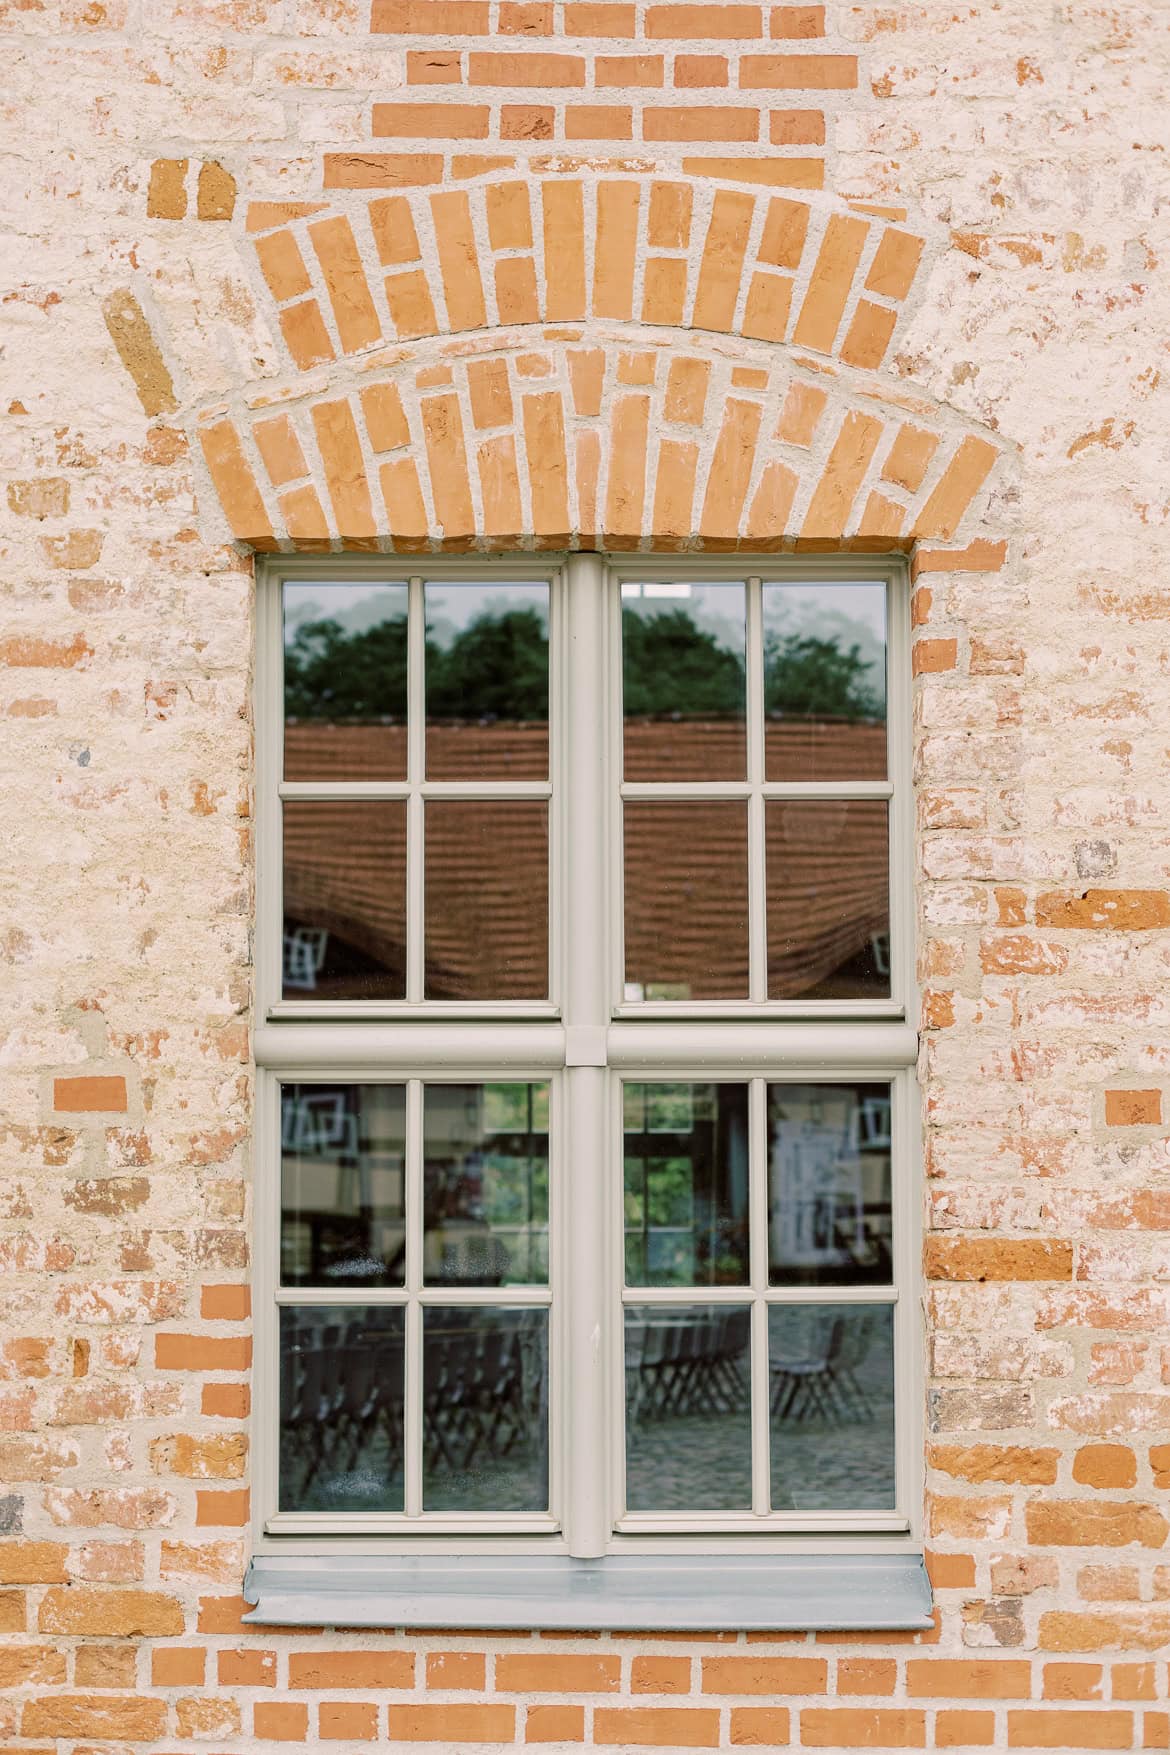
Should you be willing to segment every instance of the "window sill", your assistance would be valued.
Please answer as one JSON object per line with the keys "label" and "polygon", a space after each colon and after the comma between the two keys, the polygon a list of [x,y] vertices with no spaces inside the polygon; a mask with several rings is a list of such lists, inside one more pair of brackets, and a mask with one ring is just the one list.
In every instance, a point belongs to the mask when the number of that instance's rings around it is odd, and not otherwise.
{"label": "window sill", "polygon": [[921,1553],[889,1555],[612,1555],[598,1560],[576,1560],[563,1555],[255,1556],[249,1567],[243,1595],[254,1607],[243,1620],[263,1625],[306,1626],[657,1631],[847,1631],[926,1630],[932,1625],[930,1589]]}

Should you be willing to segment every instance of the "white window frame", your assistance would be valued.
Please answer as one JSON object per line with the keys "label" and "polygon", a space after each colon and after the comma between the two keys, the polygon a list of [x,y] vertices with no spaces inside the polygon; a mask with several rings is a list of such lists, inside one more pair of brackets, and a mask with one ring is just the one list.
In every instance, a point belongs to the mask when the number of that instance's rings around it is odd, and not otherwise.
{"label": "white window frame", "polygon": [[[921,1546],[922,1388],[919,1263],[922,1186],[915,1074],[909,580],[900,557],[658,557],[578,555],[481,557],[276,556],[257,561],[256,750],[256,1068],[254,1535],[256,1551],[326,1555],[359,1542],[361,1553],[556,1553],[585,1559],[605,1554],[919,1551]],[[550,1083],[550,1290],[490,1289],[484,1304],[550,1303],[550,1514],[302,1514],[278,1511],[277,1303],[378,1303],[378,1291],[279,1290],[280,1085],[285,1082],[408,1082],[408,1189],[421,1186],[421,1081],[547,1079]],[[895,1312],[896,1506],[890,1512],[621,1514],[624,1428],[621,1081],[750,1079],[753,1289],[691,1289],[691,1301],[753,1304],[753,1474],[758,1488],[766,1462],[768,1378],[760,1331],[770,1303],[893,1303]],[[678,787],[681,793],[749,798],[751,993],[745,1002],[624,1002],[621,962],[621,797],[654,790],[621,784],[621,582],[674,579],[748,582],[748,782]],[[870,1287],[766,1287],[766,1082],[889,1078],[892,1083],[893,1293]],[[423,877],[418,828],[423,796],[487,797],[548,797],[550,998],[544,1002],[423,1001],[420,921]],[[550,783],[420,783],[422,772],[422,580],[482,579],[550,581]],[[890,799],[891,997],[883,1000],[780,1002],[763,997],[763,796]],[[398,798],[409,792],[407,1001],[291,1001],[281,998],[281,798]],[[310,581],[410,583],[408,783],[283,783],[282,583]],[[763,784],[761,583],[883,581],[887,587],[889,779],[885,782]],[[682,1288],[628,1293],[625,1303],[671,1302]],[[588,1164],[608,1167],[598,1180],[579,1172]],[[418,1501],[408,1468],[407,1504]]]}

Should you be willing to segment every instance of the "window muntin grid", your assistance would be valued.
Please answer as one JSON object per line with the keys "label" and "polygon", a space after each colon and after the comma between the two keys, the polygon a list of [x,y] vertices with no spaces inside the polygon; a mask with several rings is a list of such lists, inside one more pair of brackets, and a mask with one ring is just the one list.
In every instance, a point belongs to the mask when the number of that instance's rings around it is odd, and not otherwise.
{"label": "window muntin grid", "polygon": [[[846,787],[868,800],[877,789],[890,808],[893,925],[889,1000],[626,1002],[621,998],[621,798],[620,583],[684,575],[713,580],[741,579],[747,569],[701,563],[605,562],[583,555],[559,564],[503,561],[504,574],[550,579],[550,776],[540,789],[550,808],[550,959],[554,977],[548,1002],[282,1002],[272,923],[279,900],[279,865],[262,856],[260,981],[268,1020],[256,1033],[265,1089],[284,1077],[549,1078],[560,1093],[565,1200],[550,1244],[553,1261],[564,1253],[552,1311],[550,1518],[435,1515],[426,1526],[439,1544],[457,1538],[463,1550],[508,1531],[518,1543],[552,1541],[579,1555],[660,1543],[835,1540],[861,1531],[885,1541],[915,1525],[916,1343],[905,1288],[913,1280],[916,1218],[911,1190],[916,1149],[911,1100],[912,1033],[897,1024],[909,990],[907,860],[908,691],[903,682],[909,606],[895,567],[832,561],[769,561],[755,569],[761,588],[774,579],[834,582],[883,578],[890,586],[890,767],[887,781]],[[899,1405],[897,1509],[887,1512],[830,1509],[818,1513],[622,1514],[621,1236],[613,1215],[620,1202],[621,1129],[616,1110],[620,1079],[757,1078],[770,1081],[808,1074],[811,1063],[820,1077],[891,1078],[895,1088],[899,1210],[907,1208],[894,1270]],[[259,1433],[258,1541],[362,1531],[372,1542],[395,1545],[403,1520],[352,1516],[300,1519],[276,1513],[272,1444]],[[261,854],[279,845],[278,799],[313,793],[316,784],[279,781],[279,704],[258,725]],[[322,563],[270,562],[263,592],[259,698],[279,702],[279,622],[272,579],[323,576]],[[758,794],[833,801],[842,782],[818,780],[811,784],[765,782]],[[404,796],[405,785],[355,782],[337,790],[350,799]],[[329,564],[334,577],[388,578],[384,563],[360,560]],[[430,564],[422,578],[484,576],[480,560]],[[274,1336],[262,1297],[258,1329],[275,1384]],[[802,1301],[775,1287],[761,1299],[764,1310]],[[427,782],[419,790],[462,797],[461,783]],[[606,1178],[571,1173],[574,1165],[609,1165]],[[260,1261],[257,1288],[276,1287],[272,1267]],[[588,956],[567,928],[586,919]],[[262,1235],[277,1233],[270,1188]],[[572,798],[576,823],[557,813]],[[754,958],[760,957],[760,925],[753,924]],[[258,1130],[276,1139],[275,1117]],[[812,1020],[819,1050],[809,1062]],[[507,791],[531,796],[531,781]],[[492,781],[477,796],[491,797],[500,787]],[[762,882],[753,857],[748,881]]]}
{"label": "window muntin grid", "polygon": [[[637,1015],[633,1008],[735,1012],[749,1009],[878,1012],[899,1008],[904,922],[891,902],[891,856],[895,790],[886,745],[903,731],[899,716],[886,723],[889,640],[901,633],[900,603],[890,601],[890,582],[862,574],[820,587],[820,620],[807,607],[818,599],[816,582],[739,576],[729,568],[718,585],[711,569],[657,572],[632,566],[621,570],[613,671],[628,685],[630,668],[626,638],[631,606],[680,615],[697,596],[696,628],[712,637],[711,661],[733,665],[742,657],[747,767],[742,779],[731,777],[739,761],[735,680],[730,680],[722,723],[703,728],[717,779],[671,778],[666,764],[654,779],[634,778],[656,765],[646,757],[644,726],[632,727],[624,709],[617,713],[623,858],[618,908],[624,927],[624,949],[615,956],[616,1016]],[[787,763],[774,758],[776,724],[767,712],[775,633],[788,620],[797,639],[850,624],[870,642],[862,674],[873,671],[873,708],[855,756],[853,773],[834,774],[812,734]],[[805,868],[804,887],[811,895],[832,885],[834,840],[843,835],[865,850],[873,892],[860,925],[872,927],[857,991],[786,992],[783,893],[776,877],[785,866]],[[669,976],[678,972],[678,948],[671,963],[669,926],[656,922],[663,945],[645,944],[654,931],[653,905],[631,888],[631,845],[643,866],[652,866],[667,899],[692,894],[706,911],[706,937],[723,939],[687,991]],[[653,984],[631,978],[631,939],[665,967],[665,978]],[[733,840],[737,857],[720,869],[712,861],[712,850]],[[789,931],[799,931],[802,911],[796,882],[789,907]],[[742,591],[742,616],[727,594]],[[852,613],[833,608],[834,589]],[[792,597],[792,608],[781,615],[781,593]],[[772,772],[787,764],[792,776],[773,779]]]}

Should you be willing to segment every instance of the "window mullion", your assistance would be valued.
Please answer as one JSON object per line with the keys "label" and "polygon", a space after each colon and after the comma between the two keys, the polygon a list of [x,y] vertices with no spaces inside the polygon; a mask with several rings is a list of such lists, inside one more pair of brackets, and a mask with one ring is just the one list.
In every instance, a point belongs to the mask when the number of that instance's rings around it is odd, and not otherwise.
{"label": "window mullion", "polygon": [[758,576],[747,580],[746,605],[746,665],[747,773],[751,791],[748,804],[748,851],[749,995],[752,1002],[766,1000],[768,987],[766,921],[765,830],[762,788],[765,762],[763,700],[762,584]]}
{"label": "window mullion", "polygon": [[407,714],[407,770],[410,789],[407,807],[407,888],[406,1001],[416,1003],[424,998],[425,950],[425,880],[423,835],[424,831],[422,787],[425,757],[425,608],[423,580],[418,575],[409,580],[408,617]]}
{"label": "window mullion", "polygon": [[422,1283],[423,1214],[423,1083],[417,1078],[408,1081],[406,1109],[405,1272],[407,1295],[405,1333],[404,1412],[403,1452],[404,1458],[404,1509],[407,1516],[418,1516],[422,1509],[423,1401],[422,1370],[423,1359],[422,1316],[418,1296]]}
{"label": "window mullion", "polygon": [[762,1294],[767,1290],[769,1201],[768,1194],[767,1086],[763,1078],[753,1078],[749,1087],[749,1130],[750,1274],[753,1293],[750,1361],[752,1432],[752,1509],[757,1516],[766,1515],[770,1508],[770,1383],[768,1353],[768,1309]]}
{"label": "window mullion", "polygon": [[[606,1123],[606,1069],[599,1065],[571,1065],[565,1073],[568,1158],[564,1189],[564,1261],[567,1271],[565,1374],[563,1392],[567,1399],[565,1530],[571,1554],[591,1558],[605,1552],[609,1533],[606,1380],[604,1336],[610,1319],[605,1241],[611,1198],[608,1186],[612,1147]],[[609,1006],[606,919],[607,839],[600,829],[607,817],[607,776],[598,748],[604,722],[604,657],[607,625],[606,572],[600,557],[580,554],[568,560],[565,604],[568,623],[563,804],[566,827],[564,903],[571,930],[567,935],[564,981],[564,1022],[570,1029],[605,1030]]]}

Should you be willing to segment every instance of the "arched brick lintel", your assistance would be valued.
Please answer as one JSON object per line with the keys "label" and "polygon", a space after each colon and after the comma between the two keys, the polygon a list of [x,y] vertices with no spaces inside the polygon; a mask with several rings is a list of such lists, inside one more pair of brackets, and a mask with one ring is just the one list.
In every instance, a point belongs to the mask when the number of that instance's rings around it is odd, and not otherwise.
{"label": "arched brick lintel", "polygon": [[871,376],[820,366],[776,345],[722,341],[690,332],[644,330],[632,325],[619,330],[526,328],[433,343],[331,368],[326,382],[250,411],[211,413],[198,431],[204,456],[233,537],[258,551],[357,549],[398,552],[517,547],[639,550],[906,551],[922,538],[950,542],[976,521],[973,509],[1000,453],[990,441],[912,397],[883,398]]}

